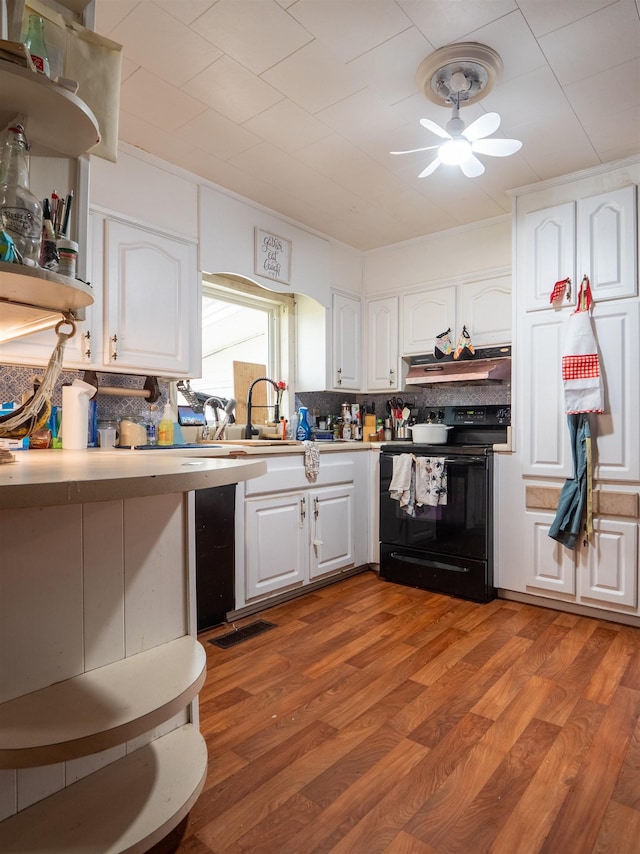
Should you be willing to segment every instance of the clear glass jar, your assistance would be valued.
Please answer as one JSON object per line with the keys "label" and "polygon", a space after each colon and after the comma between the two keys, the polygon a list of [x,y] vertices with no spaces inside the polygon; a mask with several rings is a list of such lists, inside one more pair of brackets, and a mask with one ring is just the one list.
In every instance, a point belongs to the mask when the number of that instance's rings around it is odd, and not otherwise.
{"label": "clear glass jar", "polygon": [[8,233],[13,240],[22,260],[32,266],[37,266],[39,261],[42,236],[42,209],[41,204],[29,188],[29,166],[28,157],[29,145],[22,126],[17,124],[9,127],[0,164],[0,228]]}
{"label": "clear glass jar", "polygon": [[148,444],[146,419],[140,416],[131,415],[121,417],[118,422],[119,438],[118,445],[128,447],[142,446]]}

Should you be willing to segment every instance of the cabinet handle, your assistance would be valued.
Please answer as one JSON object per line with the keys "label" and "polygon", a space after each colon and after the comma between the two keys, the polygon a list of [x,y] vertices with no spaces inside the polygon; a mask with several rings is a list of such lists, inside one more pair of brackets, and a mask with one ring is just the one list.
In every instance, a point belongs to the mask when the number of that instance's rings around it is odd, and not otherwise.
{"label": "cabinet handle", "polygon": [[300,500],[300,520],[301,524],[305,522],[304,521],[306,517],[306,499],[307,498],[303,497]]}
{"label": "cabinet handle", "polygon": [[319,501],[318,497],[314,497],[314,516],[316,520],[317,520],[319,513]]}
{"label": "cabinet handle", "polygon": [[118,357],[117,350],[117,343],[118,339],[117,334],[115,334],[111,337],[111,341],[112,341],[114,345],[113,350],[111,356],[112,361],[116,361]]}
{"label": "cabinet handle", "polygon": [[337,383],[335,383],[339,386],[341,386],[342,382],[342,369],[340,368],[338,369],[337,370]]}
{"label": "cabinet handle", "polygon": [[389,369],[389,386],[392,387],[394,386],[394,377],[395,373],[393,369]]}
{"label": "cabinet handle", "polygon": [[91,349],[90,344],[91,334],[88,330],[83,336],[85,340],[86,344],[86,349],[84,353],[85,358],[90,361],[91,357]]}

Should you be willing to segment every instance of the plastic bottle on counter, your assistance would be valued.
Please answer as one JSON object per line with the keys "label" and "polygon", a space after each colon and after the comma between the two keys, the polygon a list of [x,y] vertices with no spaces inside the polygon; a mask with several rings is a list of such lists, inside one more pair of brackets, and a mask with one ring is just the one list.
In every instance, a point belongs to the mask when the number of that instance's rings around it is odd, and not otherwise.
{"label": "plastic bottle on counter", "polygon": [[170,403],[166,403],[164,409],[158,430],[158,446],[168,446],[173,444],[174,430],[172,409]]}
{"label": "plastic bottle on counter", "polygon": [[308,411],[307,407],[300,407],[299,411],[298,422],[296,433],[296,439],[300,441],[311,440],[311,430],[308,421]]}
{"label": "plastic bottle on counter", "polygon": [[22,258],[23,262],[31,266],[37,266],[40,258],[42,234],[42,209],[41,204],[29,188],[29,176],[28,153],[30,147],[21,124],[11,125],[7,131],[5,146],[0,159],[0,228],[9,234]]}
{"label": "plastic bottle on counter", "polygon": [[50,65],[48,53],[44,36],[44,21],[42,17],[34,14],[29,14],[28,31],[25,38],[24,43],[37,70],[41,73],[50,78]]}

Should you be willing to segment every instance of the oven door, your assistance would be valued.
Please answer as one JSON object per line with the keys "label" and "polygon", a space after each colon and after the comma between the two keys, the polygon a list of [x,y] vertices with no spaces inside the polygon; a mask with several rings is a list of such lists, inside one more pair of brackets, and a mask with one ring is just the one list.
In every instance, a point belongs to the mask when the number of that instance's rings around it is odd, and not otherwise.
{"label": "oven door", "polygon": [[380,547],[380,577],[388,581],[480,602],[487,602],[495,598],[495,591],[492,585],[492,576],[486,561],[480,561],[461,558],[425,555],[423,552],[404,547],[396,547],[382,543]]}
{"label": "oven door", "polygon": [[454,556],[482,561],[487,560],[490,552],[490,532],[488,524],[488,515],[492,500],[489,457],[448,454],[446,458],[447,484],[447,504],[431,507],[416,508],[416,516],[407,515],[396,500],[389,496],[389,486],[392,480],[394,455],[382,453],[380,469],[380,542],[388,545],[411,548],[425,554]]}

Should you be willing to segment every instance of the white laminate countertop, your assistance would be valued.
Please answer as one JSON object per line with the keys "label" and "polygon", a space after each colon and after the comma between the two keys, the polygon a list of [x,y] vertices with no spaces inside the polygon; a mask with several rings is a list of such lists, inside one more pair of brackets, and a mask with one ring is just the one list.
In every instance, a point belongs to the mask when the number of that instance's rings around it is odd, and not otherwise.
{"label": "white laminate countertop", "polygon": [[0,509],[71,504],[182,492],[234,483],[262,475],[267,471],[265,460],[255,458],[234,459],[226,456],[216,458],[210,453],[205,453],[196,458],[180,451],[104,451],[90,449],[82,451],[58,450],[15,451],[15,462],[0,465]]}

